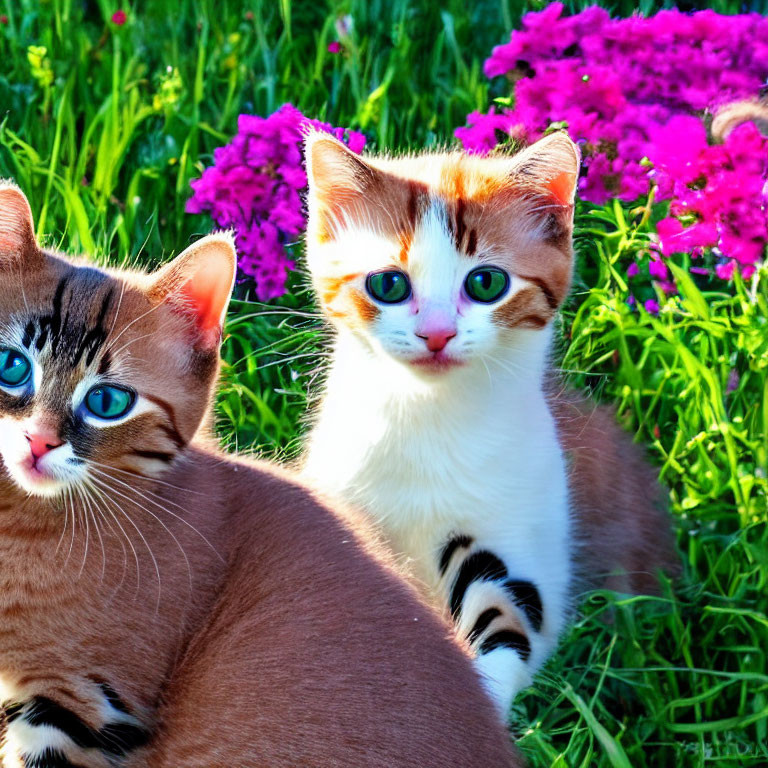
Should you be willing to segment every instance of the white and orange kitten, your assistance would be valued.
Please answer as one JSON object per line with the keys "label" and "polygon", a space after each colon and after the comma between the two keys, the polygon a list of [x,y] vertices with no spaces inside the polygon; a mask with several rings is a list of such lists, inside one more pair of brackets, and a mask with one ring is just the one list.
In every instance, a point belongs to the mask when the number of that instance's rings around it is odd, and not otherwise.
{"label": "white and orange kitten", "polygon": [[[437,604],[446,607],[477,655],[477,665],[502,713],[552,651],[567,620],[574,579],[573,498],[584,500],[587,523],[608,532],[601,548],[609,571],[617,523],[583,488],[577,494],[570,478],[557,404],[553,404],[549,363],[553,320],[569,289],[572,270],[573,203],[580,162],[578,149],[564,133],[554,133],[515,156],[476,157],[457,152],[431,153],[396,159],[358,156],[322,133],[308,136],[309,216],[307,259],[319,301],[336,332],[326,390],[306,445],[303,476],[322,491],[365,511]],[[571,462],[587,486],[599,487],[587,476],[597,468],[578,458]],[[572,419],[589,419],[581,403],[573,400],[574,413],[563,418],[576,445]]]}

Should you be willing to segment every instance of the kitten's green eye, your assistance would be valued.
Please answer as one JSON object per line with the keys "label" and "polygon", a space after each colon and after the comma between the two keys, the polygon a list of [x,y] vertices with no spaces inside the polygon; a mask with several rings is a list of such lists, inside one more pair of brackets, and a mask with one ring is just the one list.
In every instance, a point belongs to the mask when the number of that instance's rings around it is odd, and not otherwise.
{"label": "kitten's green eye", "polygon": [[496,267],[481,267],[470,271],[465,281],[465,289],[467,294],[472,300],[482,303],[491,303],[501,298],[509,290],[510,280],[509,275],[503,270]]}
{"label": "kitten's green eye", "polygon": [[401,303],[411,296],[411,286],[407,276],[399,270],[388,270],[368,275],[366,282],[366,289],[371,296],[378,301],[390,304]]}
{"label": "kitten's green eye", "polygon": [[100,419],[109,420],[114,420],[126,415],[134,406],[136,398],[134,391],[112,385],[98,385],[89,391],[85,399],[85,406],[89,412]]}
{"label": "kitten's green eye", "polygon": [[32,372],[32,365],[28,358],[21,353],[13,349],[5,348],[0,348],[0,384],[10,388],[15,388],[23,386],[30,380]]}

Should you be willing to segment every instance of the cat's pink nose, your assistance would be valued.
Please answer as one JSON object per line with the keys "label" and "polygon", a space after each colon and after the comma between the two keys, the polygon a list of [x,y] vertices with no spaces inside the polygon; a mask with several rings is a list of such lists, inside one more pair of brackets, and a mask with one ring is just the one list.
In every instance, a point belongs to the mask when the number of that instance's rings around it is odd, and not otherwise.
{"label": "cat's pink nose", "polygon": [[64,444],[60,438],[52,433],[44,432],[37,432],[33,433],[25,433],[25,437],[29,444],[32,455],[35,460],[39,459],[46,454]]}
{"label": "cat's pink nose", "polygon": [[420,338],[424,339],[428,350],[432,352],[438,352],[443,350],[451,339],[455,337],[456,333],[455,329],[442,329],[438,330],[431,330],[427,332],[415,334]]}

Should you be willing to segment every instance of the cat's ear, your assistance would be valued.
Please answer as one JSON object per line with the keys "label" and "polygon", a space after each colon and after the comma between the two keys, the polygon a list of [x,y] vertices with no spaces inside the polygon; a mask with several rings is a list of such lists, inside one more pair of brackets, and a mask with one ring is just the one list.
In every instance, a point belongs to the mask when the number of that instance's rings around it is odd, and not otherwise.
{"label": "cat's ear", "polygon": [[33,219],[29,202],[21,190],[10,181],[0,181],[0,269],[26,267],[41,260],[41,252],[36,242]]}
{"label": "cat's ear", "polygon": [[321,240],[331,235],[338,225],[365,215],[368,208],[367,200],[379,198],[387,188],[387,175],[369,164],[365,159],[353,152],[344,144],[328,134],[320,131],[310,131],[305,139],[305,153],[308,182],[308,201],[309,213],[308,230],[310,237],[319,236]]}
{"label": "cat's ear", "polygon": [[325,132],[310,131],[305,138],[305,152],[308,181],[310,194],[320,199],[341,198],[353,198],[365,192],[375,178],[376,172],[365,160],[348,148],[345,144]]}
{"label": "cat's ear", "polygon": [[150,298],[155,301],[166,303],[174,309],[192,320],[196,333],[195,346],[207,350],[214,349],[220,343],[223,326],[236,275],[237,259],[233,236],[229,233],[223,232],[207,236],[191,245],[170,263],[157,273],[149,292]]}
{"label": "cat's ear", "polygon": [[511,180],[514,186],[530,190],[550,199],[553,205],[560,207],[572,215],[572,207],[575,199],[581,159],[579,148],[562,130],[546,136],[516,155],[511,160]]}

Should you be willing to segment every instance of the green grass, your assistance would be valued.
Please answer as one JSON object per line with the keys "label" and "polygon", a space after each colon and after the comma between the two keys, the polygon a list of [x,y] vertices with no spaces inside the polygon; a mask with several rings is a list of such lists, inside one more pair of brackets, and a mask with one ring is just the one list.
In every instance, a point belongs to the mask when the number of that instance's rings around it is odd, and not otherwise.
{"label": "green grass", "polygon": [[[657,319],[628,309],[623,268],[647,240],[653,218],[611,205],[597,214],[581,211],[578,223],[579,279],[562,320],[561,362],[574,384],[590,388],[596,397],[616,404],[621,422],[647,446],[667,485],[685,573],[656,600],[597,593],[585,597],[582,615],[536,683],[516,704],[512,726],[533,766],[755,766],[768,764],[768,504],[768,274],[764,269],[754,282],[723,291],[724,286],[686,284]],[[0,27],[0,175],[14,177],[31,198],[40,236],[50,245],[118,262],[155,266],[209,228],[210,221],[183,213],[191,179],[210,161],[213,149],[231,137],[239,112],[265,114],[289,100],[309,115],[366,131],[372,145],[398,149],[445,143],[471,110],[485,107],[504,87],[482,77],[482,60],[533,3],[391,0],[316,3],[203,0],[136,2],[129,10],[129,23],[118,29],[107,22],[118,4],[104,0],[8,0],[0,4],[9,24]],[[324,335],[300,273],[289,296],[269,308],[240,299],[232,304],[225,348],[225,382],[218,403],[222,440],[236,447],[284,457],[297,451],[306,401],[318,392]],[[355,19],[354,44],[340,57],[326,53],[336,17],[349,13]],[[627,15],[635,5],[619,0],[606,6]],[[638,8],[648,13],[665,4],[641,1]],[[737,4],[724,0],[712,7],[733,12]]]}

